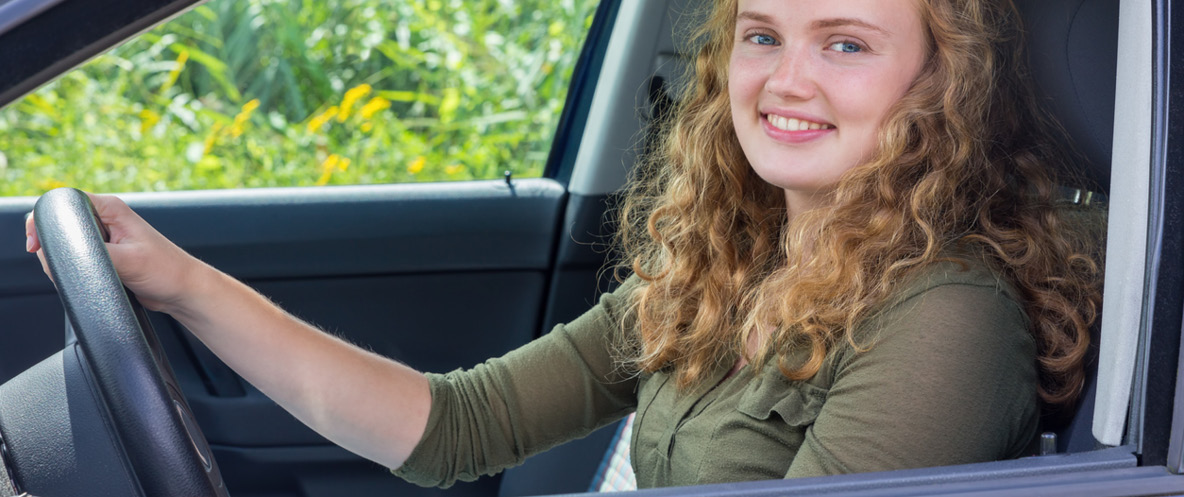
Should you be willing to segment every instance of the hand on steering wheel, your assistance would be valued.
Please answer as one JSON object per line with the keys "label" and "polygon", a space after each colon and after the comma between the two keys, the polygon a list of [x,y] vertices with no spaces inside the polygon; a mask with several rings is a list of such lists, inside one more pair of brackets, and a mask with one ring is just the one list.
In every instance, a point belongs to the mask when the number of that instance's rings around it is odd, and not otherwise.
{"label": "hand on steering wheel", "polygon": [[[114,267],[106,245],[107,231],[86,193],[64,187],[44,194],[38,201],[34,210],[35,232],[31,231],[29,249],[39,250],[44,266],[54,281],[66,312],[68,325],[72,327],[121,450],[146,497],[208,496],[228,495],[208,445],[190,411],[144,311],[134,296],[127,292]],[[141,237],[122,247],[120,257],[136,250],[136,243],[154,243],[152,236],[161,236],[153,230],[136,232],[138,217],[129,222],[127,216],[136,216],[119,201],[126,213],[115,212],[113,228],[123,229],[115,237]],[[154,308],[167,307],[167,299],[154,301]],[[143,288],[155,290],[144,283],[150,279],[136,282]]]}

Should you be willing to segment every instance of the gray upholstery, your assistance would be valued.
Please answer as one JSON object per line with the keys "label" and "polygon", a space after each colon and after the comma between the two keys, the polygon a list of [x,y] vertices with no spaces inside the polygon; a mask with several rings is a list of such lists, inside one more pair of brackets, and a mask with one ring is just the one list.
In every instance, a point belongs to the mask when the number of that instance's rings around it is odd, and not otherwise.
{"label": "gray upholstery", "polygon": [[1039,91],[1046,99],[1047,107],[1068,131],[1076,148],[1088,161],[1082,172],[1104,192],[1108,191],[1113,127],[1119,1],[1115,0],[1016,0],[1026,27],[1031,70]]}
{"label": "gray upholstery", "polygon": [[[1113,141],[1113,128],[1117,58],[1119,1],[1115,0],[1016,0],[1026,27],[1032,74],[1049,110],[1060,121],[1087,162],[1080,171],[1103,192],[1108,192]],[[1087,379],[1077,412],[1068,422],[1050,419],[1045,428],[1058,434],[1059,451],[1078,452],[1096,449],[1097,444],[1091,431],[1096,393],[1098,330],[1096,325],[1092,333],[1093,345],[1087,359]]]}

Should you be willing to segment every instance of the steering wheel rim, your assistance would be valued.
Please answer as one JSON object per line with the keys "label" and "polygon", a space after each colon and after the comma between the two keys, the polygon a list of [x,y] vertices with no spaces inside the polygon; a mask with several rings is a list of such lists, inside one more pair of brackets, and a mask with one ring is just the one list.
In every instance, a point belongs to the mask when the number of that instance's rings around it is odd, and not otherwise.
{"label": "steering wheel rim", "polygon": [[87,195],[73,188],[59,188],[43,194],[34,207],[36,226],[48,267],[65,310],[68,325],[72,327],[122,452],[146,496],[229,496],[207,442],[198,427],[143,309],[119,279],[105,245],[109,237]]}

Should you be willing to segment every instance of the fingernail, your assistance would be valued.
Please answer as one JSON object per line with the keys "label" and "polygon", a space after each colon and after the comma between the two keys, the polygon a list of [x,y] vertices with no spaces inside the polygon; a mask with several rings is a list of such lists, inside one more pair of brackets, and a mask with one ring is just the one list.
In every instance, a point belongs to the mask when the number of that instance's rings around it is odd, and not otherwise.
{"label": "fingernail", "polygon": [[33,237],[27,235],[26,248],[26,252],[31,252],[34,244]]}

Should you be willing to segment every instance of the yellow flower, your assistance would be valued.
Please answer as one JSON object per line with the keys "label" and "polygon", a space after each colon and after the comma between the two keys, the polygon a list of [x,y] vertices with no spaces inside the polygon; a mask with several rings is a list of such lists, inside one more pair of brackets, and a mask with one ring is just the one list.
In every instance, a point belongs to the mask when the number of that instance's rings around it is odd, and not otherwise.
{"label": "yellow flower", "polygon": [[173,68],[168,75],[165,82],[159,91],[159,95],[164,95],[176,82],[179,76],[184,69],[187,61],[189,58],[189,50],[182,50],[178,55]]}
{"label": "yellow flower", "polygon": [[208,154],[216,143],[224,126],[219,122],[215,122],[209,134],[206,138],[204,145],[204,150],[203,155]]}
{"label": "yellow flower", "polygon": [[245,114],[249,115],[253,112],[259,107],[260,103],[259,99],[252,99],[243,105],[241,111]]}
{"label": "yellow flower", "polygon": [[25,96],[25,101],[31,104],[48,116],[55,119],[57,118],[57,112],[53,105],[48,102],[44,97],[35,93]]}
{"label": "yellow flower", "polygon": [[451,176],[455,176],[463,171],[464,166],[455,164],[444,167],[444,170],[447,175]]}
{"label": "yellow flower", "polygon": [[345,122],[349,117],[356,102],[370,93],[373,88],[368,84],[363,83],[347,91],[344,96],[340,106],[340,111],[337,117],[338,122]]}
{"label": "yellow flower", "polygon": [[349,166],[352,160],[342,157],[337,154],[332,154],[324,160],[321,165],[321,175],[315,184],[319,186],[327,185],[335,171],[345,171]]}
{"label": "yellow flower", "polygon": [[254,111],[259,107],[260,103],[258,99],[254,99],[244,104],[239,114],[237,114],[231,127],[229,132],[232,138],[238,138],[244,131],[244,126]]}
{"label": "yellow flower", "polygon": [[156,113],[148,109],[144,109],[139,114],[141,121],[141,134],[145,134],[158,123],[161,117]]}
{"label": "yellow flower", "polygon": [[377,113],[391,107],[391,102],[385,98],[379,96],[373,98],[362,107],[360,114],[363,119],[368,120],[372,118]]}
{"label": "yellow flower", "polygon": [[426,164],[426,157],[420,156],[414,159],[407,169],[408,173],[413,174],[417,174],[423,170]]}
{"label": "yellow flower", "polygon": [[374,126],[372,122],[367,121],[362,124],[360,128],[362,132],[368,133],[368,132],[372,131]]}
{"label": "yellow flower", "polygon": [[315,116],[309,120],[307,129],[311,133],[319,132],[332,118],[336,116],[338,112],[338,107],[336,106],[331,107],[323,113]]}

